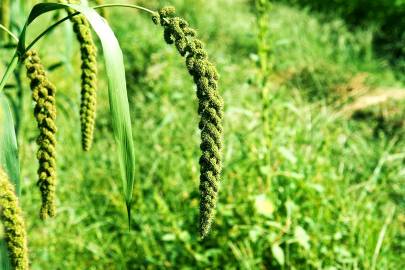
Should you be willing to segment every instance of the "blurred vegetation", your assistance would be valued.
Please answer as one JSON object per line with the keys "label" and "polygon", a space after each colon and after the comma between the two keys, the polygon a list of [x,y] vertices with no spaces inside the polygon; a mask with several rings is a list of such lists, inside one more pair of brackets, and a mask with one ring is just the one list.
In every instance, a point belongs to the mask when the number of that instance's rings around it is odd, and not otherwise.
{"label": "blurred vegetation", "polygon": [[405,19],[405,0],[353,0],[349,1],[343,0],[332,0],[328,1],[320,0],[276,0],[273,2],[282,2],[292,4],[309,8],[310,10],[319,12],[328,18],[337,16],[345,20],[352,29],[361,28],[368,28],[373,30],[374,44],[376,51],[380,57],[388,58],[393,65],[398,68],[398,74],[404,81],[405,65]]}
{"label": "blurred vegetation", "polygon": [[[162,31],[144,14],[120,8],[108,9],[110,23],[115,31],[124,51],[136,149],[136,180],[131,231],[127,227],[125,208],[120,195],[119,171],[108,108],[108,101],[102,61],[99,56],[100,75],[97,118],[94,146],[90,153],[82,153],[80,142],[79,103],[80,80],[78,48],[68,22],[36,46],[48,68],[62,61],[63,65],[48,69],[50,78],[57,86],[58,120],[58,216],[44,223],[38,219],[39,195],[36,185],[35,138],[37,134],[29,95],[25,95],[23,124],[19,134],[23,187],[21,200],[27,223],[32,269],[355,269],[401,269],[405,267],[405,203],[404,102],[400,100],[365,109],[349,117],[339,113],[360,96],[388,86],[403,91],[404,86],[389,63],[390,56],[377,56],[373,53],[375,28],[373,24],[353,29],[344,19],[335,16],[324,19],[310,10],[275,2],[269,10],[267,36],[271,69],[265,80],[269,90],[265,97],[260,84],[256,83],[260,66],[257,39],[260,35],[253,0],[136,1],[135,2],[155,9],[171,3],[197,29],[221,75],[220,84],[225,103],[225,143],[223,180],[220,191],[218,213],[211,235],[201,243],[198,238],[198,171],[199,143],[197,104],[194,88],[182,61],[173,48],[164,44]],[[271,137],[269,145],[264,143],[263,119],[267,119]],[[1,49],[0,74],[11,52]],[[33,30],[48,24],[52,17],[46,17]],[[339,1],[317,1],[330,4],[333,11]],[[9,96],[13,97],[13,81],[8,88]],[[262,105],[265,98],[269,102],[264,111]],[[27,91],[27,81],[23,79]]]}

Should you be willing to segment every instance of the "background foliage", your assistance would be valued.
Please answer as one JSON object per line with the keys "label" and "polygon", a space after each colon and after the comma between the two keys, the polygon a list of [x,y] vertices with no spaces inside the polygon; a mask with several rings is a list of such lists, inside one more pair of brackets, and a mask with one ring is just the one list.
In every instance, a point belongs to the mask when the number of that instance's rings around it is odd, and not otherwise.
{"label": "background foliage", "polygon": [[[403,84],[390,64],[391,53],[375,56],[373,43],[376,26],[387,20],[374,16],[365,16],[363,26],[354,29],[345,19],[345,15],[328,17],[289,4],[276,3],[270,8],[268,39],[270,51],[271,71],[268,81],[268,110],[262,111],[262,90],[258,81],[257,26],[253,2],[248,0],[135,1],[151,8],[157,8],[170,3],[197,28],[221,74],[221,89],[225,102],[225,137],[224,170],[217,217],[212,233],[203,243],[198,240],[198,121],[195,91],[182,62],[173,48],[165,45],[161,31],[145,14],[116,8],[109,10],[110,21],[124,51],[137,161],[132,226],[128,232],[125,208],[120,195],[119,168],[108,108],[107,84],[101,59],[97,120],[94,145],[91,153],[83,153],[80,145],[79,102],[80,81],[78,48],[68,23],[43,40],[37,47],[58,90],[58,213],[57,217],[43,223],[37,216],[40,199],[36,187],[35,139],[37,134],[28,92],[24,95],[22,124],[19,137],[22,183],[22,205],[28,225],[28,234],[32,269],[400,269],[405,267],[404,190],[405,171],[404,102],[400,100],[362,110],[350,117],[343,114],[344,109],[353,104],[360,94],[370,94],[392,88],[403,92]],[[262,128],[264,112],[271,132],[266,138]],[[2,62],[0,74],[11,51],[0,50]],[[37,24],[38,31],[53,19],[49,15]],[[333,10],[340,1],[318,1],[329,4],[328,9]],[[14,97],[13,82],[7,87],[10,98]],[[315,9],[322,12],[325,7],[322,3]],[[24,88],[28,91],[27,81],[23,79]]]}
{"label": "background foliage", "polygon": [[389,57],[390,61],[399,69],[399,75],[403,75],[405,71],[405,19],[405,1],[403,0],[333,0],[329,1],[317,0],[277,0],[274,2],[283,2],[309,8],[311,10],[319,12],[324,15],[335,17],[338,16],[344,19],[351,28],[369,28],[373,29],[375,50],[383,57]]}

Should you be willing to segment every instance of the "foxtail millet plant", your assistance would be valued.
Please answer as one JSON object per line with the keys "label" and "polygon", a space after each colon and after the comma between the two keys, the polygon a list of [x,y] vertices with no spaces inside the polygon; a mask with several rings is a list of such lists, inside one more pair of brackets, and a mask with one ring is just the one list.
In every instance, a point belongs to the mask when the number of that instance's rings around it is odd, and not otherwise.
{"label": "foxtail millet plant", "polygon": [[5,240],[11,264],[15,270],[25,270],[29,269],[28,262],[28,252],[25,225],[23,219],[22,214],[15,191],[14,187],[4,170],[0,167],[0,220],[4,228]]}
{"label": "foxtail millet plant", "polygon": [[[117,142],[123,193],[128,212],[128,219],[131,220],[130,207],[133,197],[133,188],[135,180],[135,159],[130,112],[125,81],[125,69],[119,44],[110,28],[95,11],[82,5],[70,5],[61,3],[35,4],[18,38],[7,29],[3,29],[17,41],[17,48],[0,82],[0,91],[2,91],[8,79],[19,63],[24,62],[26,68],[34,103],[34,113],[39,131],[37,139],[38,148],[37,157],[39,162],[38,175],[38,185],[41,191],[42,203],[40,213],[42,219],[54,216],[56,211],[55,202],[56,170],[56,106],[55,101],[56,89],[49,81],[37,53],[32,50],[34,44],[63,21],[70,19],[73,23],[74,30],[80,43],[82,65],[81,100],[81,115],[82,145],[84,150],[89,150],[92,143],[94,129],[96,106],[96,81],[97,67],[96,56],[97,52],[91,34],[90,27],[91,25],[100,39],[103,50],[108,82],[108,94],[114,136]],[[201,132],[200,183],[200,210],[199,223],[201,239],[206,237],[210,230],[215,214],[222,167],[223,121],[223,101],[219,93],[218,86],[219,75],[214,65],[208,60],[208,56],[203,44],[197,37],[196,31],[190,27],[184,19],[175,16],[174,8],[163,8],[158,13],[137,5],[115,4],[119,6],[133,8],[150,13],[154,22],[164,28],[164,40],[169,44],[174,44],[181,56],[185,57],[185,64],[196,85],[198,102],[199,128]],[[59,20],[47,28],[27,45],[26,40],[26,29],[36,18],[45,13],[56,9],[67,9],[69,16]],[[98,7],[115,6],[111,4]]]}
{"label": "foxtail millet plant", "polygon": [[[70,18],[70,19],[73,24],[73,29],[80,44],[81,60],[82,61],[81,66],[81,97],[80,116],[82,140],[82,147],[84,151],[89,151],[92,145],[96,113],[97,78],[97,50],[92,37],[90,26],[85,16],[81,14]],[[75,12],[71,9],[67,9],[69,14],[70,16]],[[74,2],[73,0],[68,2]]]}
{"label": "foxtail millet plant", "polygon": [[220,178],[222,167],[222,145],[223,127],[222,123],[223,115],[223,101],[218,90],[218,82],[219,76],[215,67],[208,59],[207,53],[204,49],[203,43],[196,37],[196,31],[188,26],[190,25],[183,19],[179,17],[175,17],[175,9],[172,7],[167,7],[160,10],[158,14],[154,14],[152,18],[155,24],[160,24],[164,29],[164,39],[169,44],[174,44],[181,56],[186,57],[186,66],[197,87],[198,107],[198,112],[200,116],[199,126],[201,133],[201,143],[200,148],[202,152],[200,160],[200,223],[200,235],[203,239],[209,233],[215,214]]}
{"label": "foxtail millet plant", "polygon": [[40,217],[44,219],[55,216],[56,209],[55,204],[56,167],[56,137],[55,139],[56,127],[55,123],[56,115],[56,111],[55,98],[56,90],[53,84],[51,84],[47,77],[43,66],[36,51],[30,50],[24,56],[27,75],[30,81],[30,87],[32,91],[32,97],[35,104],[34,111],[34,115],[37,121],[39,132],[37,139],[37,143],[39,148],[37,154],[37,158],[39,162],[38,175],[38,185],[40,189],[42,198],[42,203],[40,213]]}

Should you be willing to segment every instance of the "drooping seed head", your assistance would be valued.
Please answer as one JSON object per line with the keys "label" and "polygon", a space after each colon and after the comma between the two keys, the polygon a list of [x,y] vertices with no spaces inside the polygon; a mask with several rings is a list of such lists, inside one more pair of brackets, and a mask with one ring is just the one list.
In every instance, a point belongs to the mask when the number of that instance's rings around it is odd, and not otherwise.
{"label": "drooping seed head", "polygon": [[25,270],[29,269],[28,262],[28,253],[26,231],[21,209],[20,208],[13,184],[10,181],[4,170],[0,167],[0,219],[4,228],[5,240],[11,264],[14,270]]}
{"label": "drooping seed head", "polygon": [[56,212],[55,199],[56,173],[56,142],[55,135],[57,130],[55,125],[56,115],[56,106],[55,99],[56,89],[50,82],[47,77],[43,66],[36,51],[30,50],[24,57],[27,76],[30,81],[30,85],[32,93],[32,97],[35,104],[34,111],[34,115],[36,119],[39,132],[37,139],[38,148],[37,157],[39,163],[38,174],[38,184],[41,193],[42,203],[40,213],[41,219],[55,216]]}
{"label": "drooping seed head", "polygon": [[[82,147],[84,151],[89,151],[92,145],[94,133],[94,128],[96,116],[97,85],[97,47],[95,46],[91,32],[91,27],[84,15],[79,14],[70,19],[73,24],[73,29],[80,44],[81,60],[81,97],[80,116],[82,140]],[[73,9],[68,9],[68,13],[71,15],[76,12]],[[69,1],[70,3],[74,3],[76,1]]]}
{"label": "drooping seed head", "polygon": [[208,59],[207,53],[204,49],[203,43],[196,37],[196,31],[188,26],[190,25],[183,19],[174,16],[175,11],[173,7],[167,7],[160,10],[158,14],[153,14],[152,19],[155,24],[160,24],[164,29],[164,39],[169,44],[174,44],[181,56],[186,57],[186,66],[197,87],[197,95],[199,102],[198,112],[200,116],[200,120],[199,127],[201,131],[201,138],[200,179],[200,234],[203,239],[209,233],[215,214],[222,164],[221,158],[222,152],[222,143],[223,129],[222,125],[223,111],[223,101],[218,90],[218,73],[215,67]]}

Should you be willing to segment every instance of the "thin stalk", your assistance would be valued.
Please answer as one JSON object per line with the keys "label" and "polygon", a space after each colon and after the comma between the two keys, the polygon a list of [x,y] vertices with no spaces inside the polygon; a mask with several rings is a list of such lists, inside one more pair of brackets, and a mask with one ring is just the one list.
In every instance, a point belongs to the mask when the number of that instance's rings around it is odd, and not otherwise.
{"label": "thin stalk", "polygon": [[15,129],[17,140],[19,137],[20,133],[24,115],[24,94],[25,92],[23,88],[21,76],[21,66],[19,66],[15,69],[14,73],[14,77],[16,82],[17,88],[18,89],[16,99],[14,103],[16,103],[16,108],[14,113],[15,117]]}
{"label": "thin stalk", "polygon": [[19,39],[18,40],[17,36],[14,35],[11,31],[7,29],[4,25],[0,24],[0,29],[4,31],[10,36],[18,43]]}
{"label": "thin stalk", "polygon": [[[40,34],[27,46],[26,51],[27,51],[33,47],[39,40],[54,28],[63,22],[67,20],[76,15],[80,14],[80,12],[76,12],[71,15],[67,16],[60,20],[56,22],[45,30]],[[136,9],[141,10],[147,12],[151,14],[154,14],[155,12],[149,9],[140,6],[127,4],[103,4],[105,5],[101,5],[92,7],[94,9],[98,9],[108,7],[124,7]]]}
{"label": "thin stalk", "polygon": [[14,71],[18,63],[18,60],[17,51],[16,51],[4,74],[2,80],[1,78],[0,87],[0,92],[2,91],[7,81],[10,76]]}
{"label": "thin stalk", "polygon": [[76,12],[71,15],[67,16],[60,20],[56,22],[50,26],[41,33],[26,47],[26,51],[28,51],[44,36],[49,32],[51,31],[57,26],[67,20],[79,14],[80,14],[80,12]]}
{"label": "thin stalk", "polygon": [[[19,58],[18,57],[18,52],[17,49],[9,65],[8,66],[6,71],[1,80],[0,85],[0,92],[2,91],[7,81],[10,76],[14,71],[17,66]],[[25,52],[30,50],[40,39],[57,26],[71,17],[75,16],[79,14],[79,12],[77,12],[60,20],[55,23],[49,27],[40,34],[26,47]],[[3,27],[0,28],[2,29],[14,37],[18,43],[19,39],[12,34],[8,29],[3,26]]]}
{"label": "thin stalk", "polygon": [[91,7],[94,9],[98,9],[108,7],[126,7],[136,9],[147,12],[151,14],[155,14],[155,11],[153,11],[144,7],[136,5],[126,4],[105,4],[101,5]]}
{"label": "thin stalk", "polygon": [[258,30],[257,43],[257,53],[259,58],[258,67],[257,85],[260,89],[260,96],[262,103],[262,116],[261,114],[263,128],[265,155],[264,162],[267,169],[264,174],[265,182],[270,188],[271,182],[271,154],[270,150],[272,146],[272,136],[271,129],[272,127],[270,115],[270,108],[272,100],[271,97],[270,86],[268,82],[268,78],[271,72],[271,63],[269,62],[270,50],[268,43],[269,24],[269,13],[270,5],[268,0],[256,0],[256,20]]}

